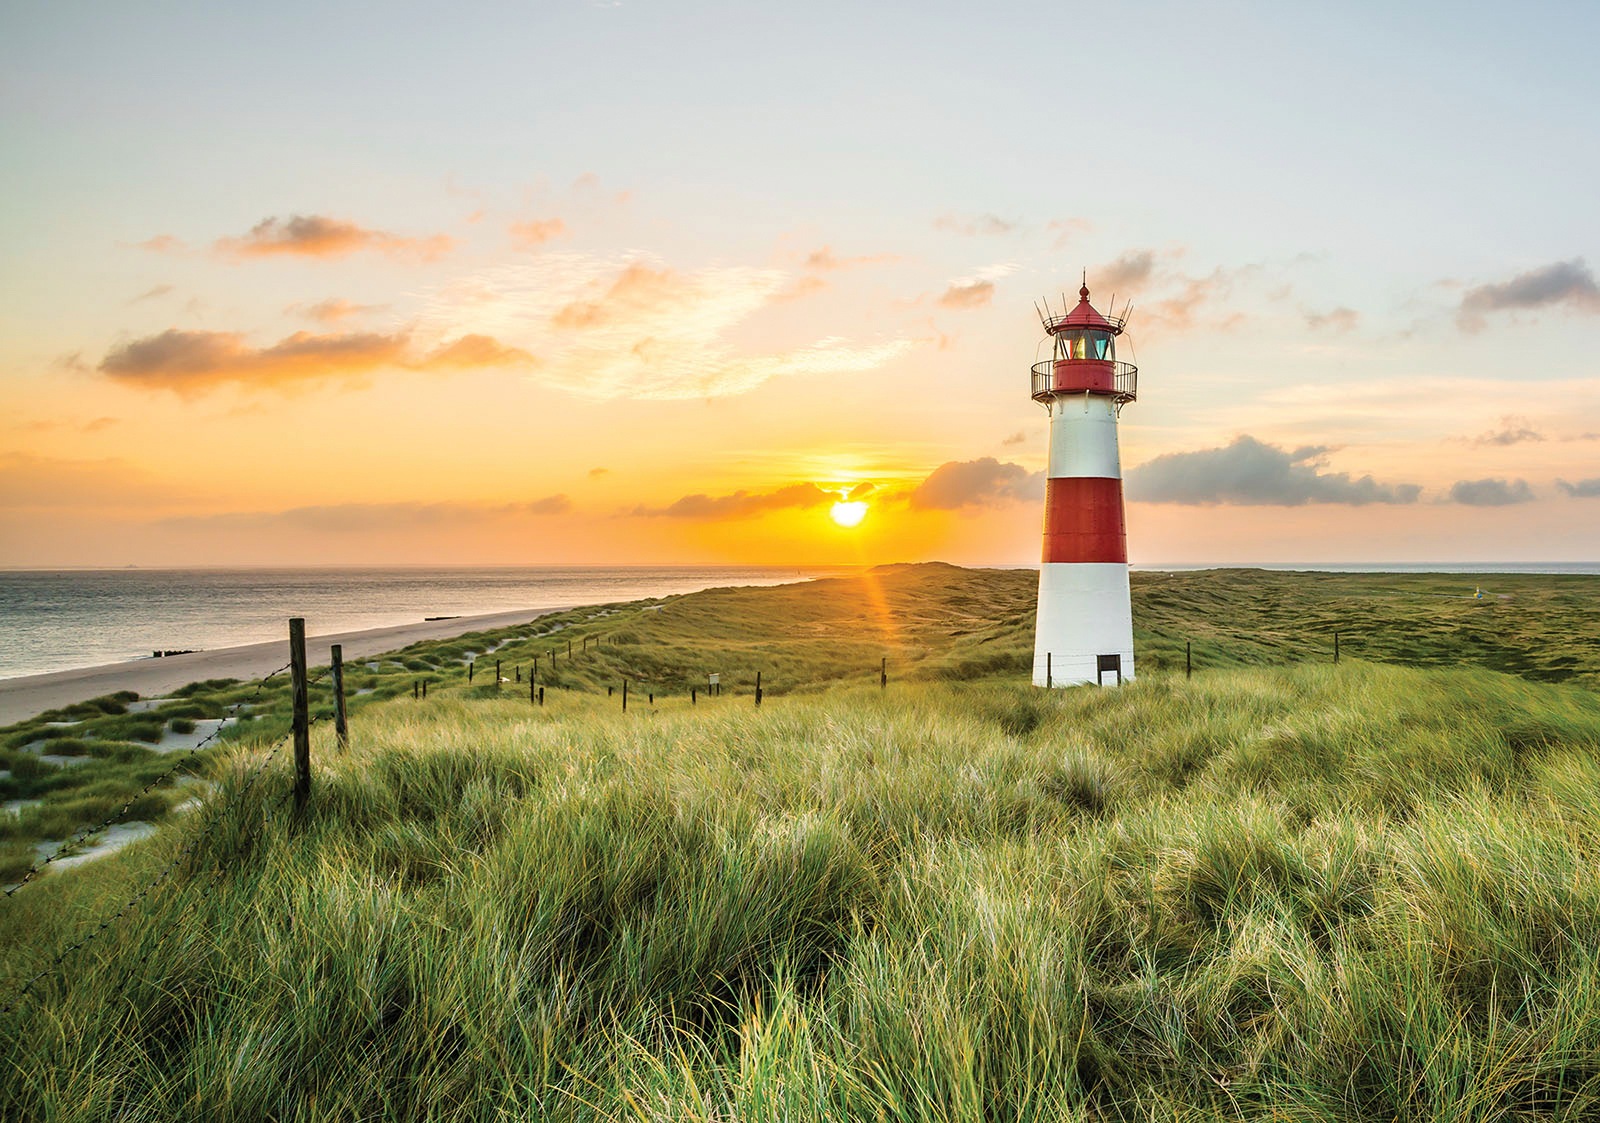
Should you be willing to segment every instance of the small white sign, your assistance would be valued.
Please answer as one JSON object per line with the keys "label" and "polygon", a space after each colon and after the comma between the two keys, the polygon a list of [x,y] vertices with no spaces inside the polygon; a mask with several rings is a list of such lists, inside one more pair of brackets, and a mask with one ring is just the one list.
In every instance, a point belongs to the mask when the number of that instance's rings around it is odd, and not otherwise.
{"label": "small white sign", "polygon": [[716,673],[708,674],[708,686],[715,686],[719,685],[720,675]]}

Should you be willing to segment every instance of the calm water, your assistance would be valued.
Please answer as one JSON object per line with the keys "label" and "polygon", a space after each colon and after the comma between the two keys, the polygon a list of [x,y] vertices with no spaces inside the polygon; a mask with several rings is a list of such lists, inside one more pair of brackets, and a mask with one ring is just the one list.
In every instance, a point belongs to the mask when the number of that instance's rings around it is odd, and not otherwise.
{"label": "calm water", "polygon": [[282,638],[288,617],[303,616],[312,635],[419,622],[429,616],[471,615],[530,608],[569,607],[688,592],[722,585],[772,585],[808,579],[841,570],[791,567],[520,568],[407,568],[0,571],[0,678],[110,663],[148,656],[155,649],[211,649]]}

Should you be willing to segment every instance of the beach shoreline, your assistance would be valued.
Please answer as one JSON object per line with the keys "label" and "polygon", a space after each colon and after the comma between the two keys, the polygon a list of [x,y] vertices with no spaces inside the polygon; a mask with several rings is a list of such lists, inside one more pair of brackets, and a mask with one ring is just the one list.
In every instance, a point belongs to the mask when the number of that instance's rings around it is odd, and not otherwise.
{"label": "beach shoreline", "polygon": [[[217,678],[258,679],[288,663],[287,621],[284,638],[279,640],[0,679],[0,725],[9,725],[64,706],[124,690],[134,691],[142,697],[155,697],[197,681]],[[312,667],[328,663],[330,645],[341,644],[347,663],[401,648],[420,641],[450,638],[470,632],[515,626],[564,609],[560,606],[546,606],[307,636],[307,658]]]}

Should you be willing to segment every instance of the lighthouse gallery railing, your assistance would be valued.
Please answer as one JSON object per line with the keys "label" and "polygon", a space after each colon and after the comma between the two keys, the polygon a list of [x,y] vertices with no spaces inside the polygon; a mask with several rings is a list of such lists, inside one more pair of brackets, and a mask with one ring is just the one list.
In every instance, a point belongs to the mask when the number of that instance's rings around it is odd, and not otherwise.
{"label": "lighthouse gallery railing", "polygon": [[[1118,361],[1113,363],[1113,395],[1117,406],[1136,399],[1137,379],[1137,367],[1128,363]],[[1054,371],[1055,360],[1048,360],[1034,365],[1031,369],[1031,395],[1035,401],[1045,402],[1056,392]],[[1077,391],[1061,391],[1068,394]]]}

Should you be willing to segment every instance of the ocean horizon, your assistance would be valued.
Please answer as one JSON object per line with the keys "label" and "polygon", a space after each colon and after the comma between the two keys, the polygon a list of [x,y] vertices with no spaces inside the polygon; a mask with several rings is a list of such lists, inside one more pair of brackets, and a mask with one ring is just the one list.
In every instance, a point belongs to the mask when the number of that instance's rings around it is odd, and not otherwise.
{"label": "ocean horizon", "polygon": [[283,638],[288,617],[305,617],[310,635],[371,629],[419,622],[429,617],[473,616],[526,609],[559,609],[672,595],[720,586],[784,584],[847,571],[845,567],[788,566],[488,567],[384,566],[380,567],[247,567],[0,570],[0,679],[96,666],[151,657],[154,651],[212,650]]}

